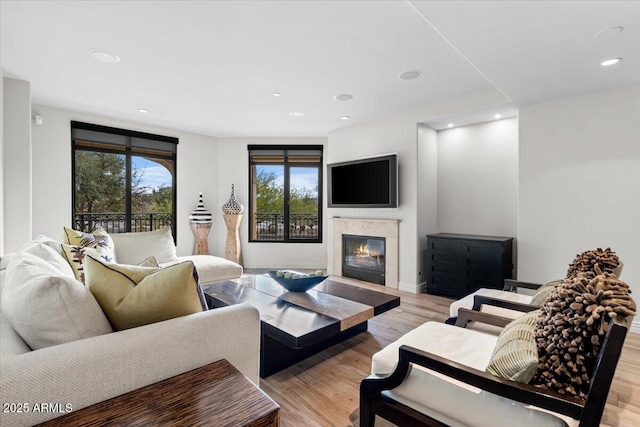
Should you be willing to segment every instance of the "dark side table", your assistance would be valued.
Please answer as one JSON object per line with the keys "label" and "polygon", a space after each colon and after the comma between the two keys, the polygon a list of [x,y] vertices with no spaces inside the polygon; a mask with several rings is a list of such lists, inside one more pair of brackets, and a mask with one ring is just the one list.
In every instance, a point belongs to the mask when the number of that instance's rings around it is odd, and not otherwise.
{"label": "dark side table", "polygon": [[213,363],[110,399],[48,421],[38,426],[45,426],[204,426],[278,427],[279,423],[279,406],[227,361],[223,359]]}

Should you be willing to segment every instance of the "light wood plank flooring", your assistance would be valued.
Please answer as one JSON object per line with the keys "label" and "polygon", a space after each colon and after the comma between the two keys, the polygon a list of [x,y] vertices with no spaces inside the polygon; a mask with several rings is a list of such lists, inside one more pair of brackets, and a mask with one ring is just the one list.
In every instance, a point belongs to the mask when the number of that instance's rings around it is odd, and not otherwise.
{"label": "light wood plank flooring", "polygon": [[[444,321],[448,316],[449,299],[423,294],[417,295],[339,277],[342,281],[401,296],[401,306],[369,321],[369,330],[269,377],[261,380],[261,388],[281,406],[280,418],[282,427],[358,427],[353,422],[353,416],[357,414],[359,403],[359,382],[370,373],[371,356],[388,344],[426,321]],[[640,426],[640,335],[631,333],[627,338],[610,393],[601,426]],[[385,426],[390,425],[382,422],[376,425]]]}

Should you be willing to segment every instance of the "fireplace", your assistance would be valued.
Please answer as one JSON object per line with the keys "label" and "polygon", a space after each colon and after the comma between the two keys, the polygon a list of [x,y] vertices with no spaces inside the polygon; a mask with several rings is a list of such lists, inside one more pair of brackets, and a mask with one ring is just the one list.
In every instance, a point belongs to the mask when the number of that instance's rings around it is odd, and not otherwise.
{"label": "fireplace", "polygon": [[385,238],[379,237],[342,234],[342,246],[343,250],[342,259],[342,276],[366,281],[378,284],[385,285]]}

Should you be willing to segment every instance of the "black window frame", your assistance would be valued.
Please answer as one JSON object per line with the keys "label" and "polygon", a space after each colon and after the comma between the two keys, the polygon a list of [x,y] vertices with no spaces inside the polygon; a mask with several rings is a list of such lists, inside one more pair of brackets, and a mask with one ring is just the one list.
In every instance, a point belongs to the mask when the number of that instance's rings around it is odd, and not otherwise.
{"label": "black window frame", "polygon": [[[76,194],[75,190],[76,176],[76,151],[90,151],[116,154],[125,156],[126,166],[125,232],[132,232],[131,227],[133,211],[131,206],[132,198],[131,190],[132,184],[131,167],[132,157],[136,156],[140,157],[142,153],[134,151],[132,139],[136,138],[147,141],[158,142],[159,147],[151,147],[155,151],[164,151],[167,155],[155,155],[151,153],[144,153],[144,158],[170,159],[173,163],[171,228],[174,241],[177,245],[177,147],[179,142],[178,138],[135,131],[75,121],[71,121],[71,152],[72,174],[71,180],[72,198],[72,213],[71,224],[76,227]],[[100,134],[108,140],[110,134],[117,138],[126,137],[125,144],[114,143],[106,140],[95,140],[89,142],[96,142],[102,145],[111,145],[115,149],[90,147],[82,144],[77,145],[74,130],[96,132],[100,139]],[[174,146],[172,152],[164,147]],[[86,141],[85,137],[76,139]]]}
{"label": "black window frame", "polygon": [[[248,183],[249,205],[248,236],[248,242],[253,243],[323,243],[323,186],[324,150],[324,145],[248,145]],[[283,233],[284,235],[282,240],[262,240],[253,238],[253,231],[255,219],[253,215],[253,201],[254,199],[252,177],[252,165],[284,165],[284,192]],[[290,215],[290,171],[291,167],[301,167],[306,166],[318,167],[318,236],[316,239],[290,238],[289,235],[290,228],[289,223]],[[251,153],[260,151],[272,152],[275,151],[283,151],[283,162],[253,162]],[[289,162],[289,151],[299,152],[302,151],[319,152],[320,161],[316,162]]]}

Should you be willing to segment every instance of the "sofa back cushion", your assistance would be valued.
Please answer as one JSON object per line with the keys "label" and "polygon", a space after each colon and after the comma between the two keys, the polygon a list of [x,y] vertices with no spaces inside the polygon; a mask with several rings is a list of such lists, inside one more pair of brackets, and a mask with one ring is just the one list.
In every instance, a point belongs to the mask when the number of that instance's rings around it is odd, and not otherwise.
{"label": "sofa back cushion", "polygon": [[170,227],[167,227],[153,231],[147,232],[115,233],[110,236],[114,241],[117,262],[121,264],[136,265],[148,257],[153,256],[160,264],[176,260],[176,250]]}
{"label": "sofa back cushion", "polygon": [[74,272],[72,268],[62,255],[62,245],[55,241],[44,236],[40,235],[35,239],[27,243],[21,248],[20,252],[25,252],[33,255],[45,261],[49,264],[57,269],[61,274],[74,279]]}
{"label": "sofa back cushion", "polygon": [[54,266],[32,254],[25,252],[19,252],[13,258],[7,267],[1,301],[3,314],[10,325],[26,343],[33,350],[113,332],[111,326],[93,296],[80,282],[62,273]]}

